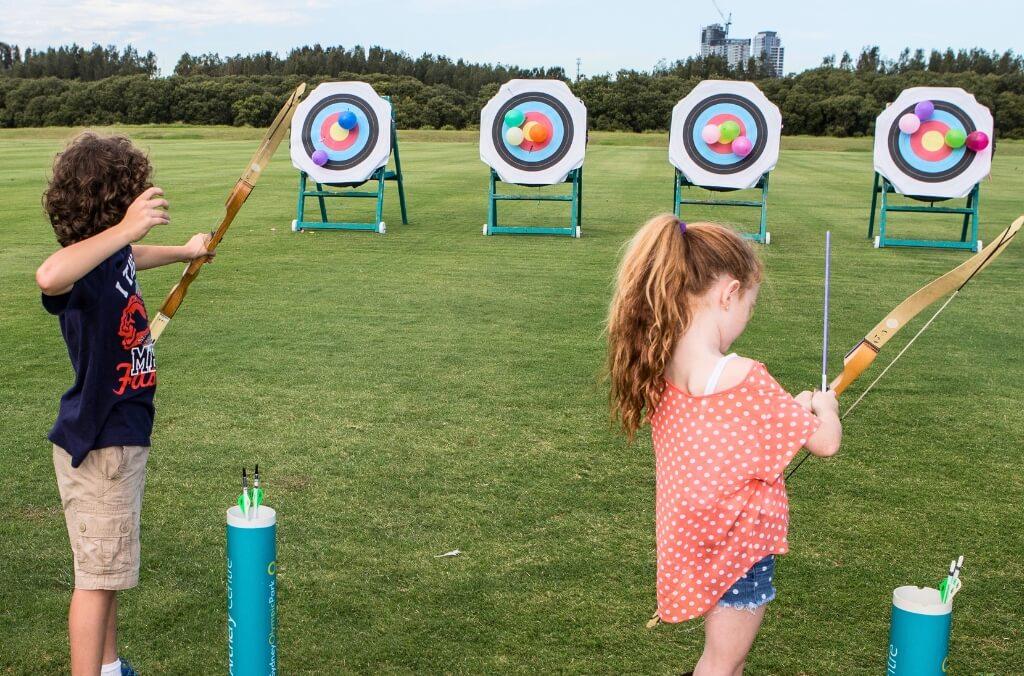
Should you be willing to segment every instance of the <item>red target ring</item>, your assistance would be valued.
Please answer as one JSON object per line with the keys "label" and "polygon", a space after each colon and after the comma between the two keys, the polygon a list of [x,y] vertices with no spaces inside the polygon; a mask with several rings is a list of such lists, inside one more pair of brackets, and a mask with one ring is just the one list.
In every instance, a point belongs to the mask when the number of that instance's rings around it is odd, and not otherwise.
{"label": "red target ring", "polygon": [[553,137],[553,125],[546,115],[537,111],[526,112],[523,126],[524,128],[528,122],[534,122],[542,126],[547,132],[545,140],[538,143],[525,138],[519,147],[528,152],[532,152],[539,151],[545,148],[550,144]]}
{"label": "red target ring", "polygon": [[[736,122],[740,129],[740,136],[746,136],[746,129],[742,120],[738,117],[730,113],[721,113],[712,117],[708,124],[710,125],[719,126],[725,122],[730,121]],[[721,154],[732,154],[732,149],[731,142],[727,143],[718,142],[711,144],[707,144],[712,151]]]}
{"label": "red target ring", "polygon": [[938,120],[929,120],[922,123],[917,131],[910,138],[910,145],[915,155],[922,160],[931,162],[943,160],[951,154],[953,150],[945,142],[945,136],[950,128],[948,124]]}
{"label": "red target ring", "polygon": [[345,138],[337,141],[332,134],[332,129],[337,126],[339,130],[341,128],[337,123],[341,110],[338,113],[334,113],[325,118],[320,129],[320,140],[324,145],[333,150],[340,151],[345,150],[355,144],[359,137],[359,124],[349,130]]}

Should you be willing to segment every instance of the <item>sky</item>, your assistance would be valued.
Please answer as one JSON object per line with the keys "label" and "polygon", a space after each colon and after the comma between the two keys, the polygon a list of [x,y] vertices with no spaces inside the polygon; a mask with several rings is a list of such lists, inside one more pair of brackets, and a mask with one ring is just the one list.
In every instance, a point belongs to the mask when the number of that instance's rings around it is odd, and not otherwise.
{"label": "sky", "polygon": [[[0,0],[0,41],[36,48],[66,43],[133,45],[142,52],[154,51],[162,74],[169,75],[182,52],[230,54],[273,51],[283,54],[300,45],[377,45],[415,55],[426,52],[474,61],[526,66],[561,66],[574,75],[578,57],[584,75],[612,72],[622,68],[649,70],[661,59],[672,61],[697,54],[701,26],[721,20],[712,0],[635,0],[612,2],[601,0],[400,0],[354,2],[347,0],[225,0],[78,0],[70,3],[47,0]],[[1024,15],[1020,0],[977,0],[973,2],[876,0],[811,2],[751,0],[717,0],[723,11],[732,14],[731,37],[751,37],[760,30],[777,30],[785,48],[785,71],[792,72],[819,65],[824,54],[856,53],[865,45],[879,45],[886,57],[896,57],[904,46],[933,49],[982,47],[989,50],[1024,49],[1019,31]]]}

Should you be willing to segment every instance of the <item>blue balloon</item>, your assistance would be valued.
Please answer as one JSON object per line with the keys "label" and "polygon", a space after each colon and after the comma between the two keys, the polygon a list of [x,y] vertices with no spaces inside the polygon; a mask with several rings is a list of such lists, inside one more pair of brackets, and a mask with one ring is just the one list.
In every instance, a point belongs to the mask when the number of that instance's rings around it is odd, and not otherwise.
{"label": "blue balloon", "polygon": [[339,114],[338,121],[339,126],[349,131],[357,125],[357,119],[354,113],[348,109]]}

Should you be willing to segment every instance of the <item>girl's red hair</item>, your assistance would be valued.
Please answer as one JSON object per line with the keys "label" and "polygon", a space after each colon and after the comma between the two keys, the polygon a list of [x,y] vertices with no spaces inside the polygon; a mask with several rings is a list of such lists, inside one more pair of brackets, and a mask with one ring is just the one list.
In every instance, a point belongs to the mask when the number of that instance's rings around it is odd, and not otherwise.
{"label": "girl's red hair", "polygon": [[724,274],[739,281],[745,291],[760,282],[763,268],[752,246],[729,228],[706,222],[686,224],[684,233],[679,219],[669,213],[650,218],[631,240],[619,268],[607,323],[609,351],[608,366],[611,381],[610,402],[613,416],[630,440],[657,406],[664,384],[663,374],[677,342],[691,322],[694,299],[702,295]]}

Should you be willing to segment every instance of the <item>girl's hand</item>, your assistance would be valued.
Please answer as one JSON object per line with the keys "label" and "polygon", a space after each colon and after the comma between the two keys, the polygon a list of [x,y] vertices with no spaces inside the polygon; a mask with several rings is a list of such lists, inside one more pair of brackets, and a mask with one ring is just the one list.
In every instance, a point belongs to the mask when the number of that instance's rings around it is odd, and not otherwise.
{"label": "girl's hand", "polygon": [[217,252],[209,252],[208,247],[212,237],[210,233],[200,233],[193,236],[184,246],[184,250],[185,260],[190,261],[207,256],[208,262],[212,260]]}
{"label": "girl's hand", "polygon": [[831,390],[826,392],[817,391],[812,394],[811,399],[811,409],[816,416],[830,415],[838,417],[839,405],[835,392]]}
{"label": "girl's hand", "polygon": [[136,242],[144,238],[152,228],[158,225],[169,223],[168,202],[162,198],[163,192],[161,188],[153,186],[137,196],[128,208],[123,218],[115,227],[122,229],[127,235],[131,242]]}
{"label": "girl's hand", "polygon": [[808,391],[804,391],[794,397],[794,398],[797,403],[807,411],[812,411],[812,392]]}

